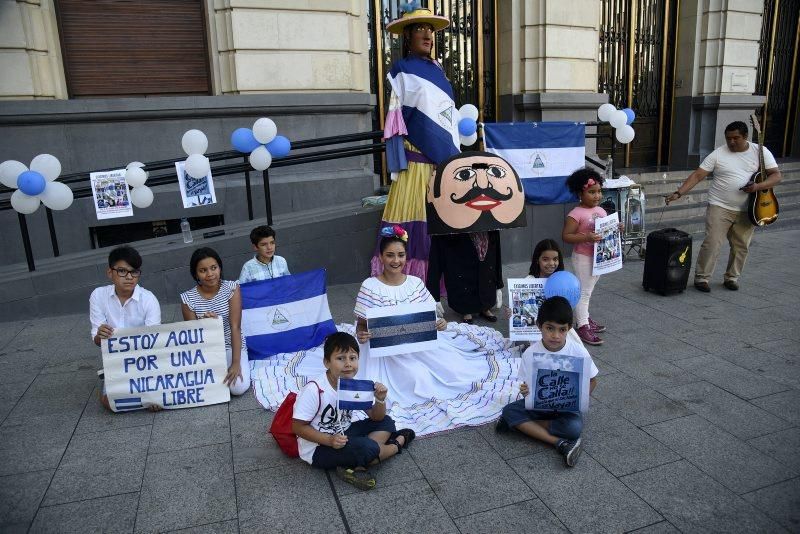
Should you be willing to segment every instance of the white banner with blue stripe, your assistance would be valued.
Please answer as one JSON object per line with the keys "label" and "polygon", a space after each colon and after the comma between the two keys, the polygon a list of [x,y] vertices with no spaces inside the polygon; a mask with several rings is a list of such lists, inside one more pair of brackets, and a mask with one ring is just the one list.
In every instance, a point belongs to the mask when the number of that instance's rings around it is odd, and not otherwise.
{"label": "white banner with blue stripe", "polygon": [[329,309],[326,291],[326,271],[322,269],[267,280],[241,284],[242,304],[242,330],[246,338],[249,360],[265,359],[276,354],[293,352],[312,348],[322,344],[327,336],[337,331]]}
{"label": "white banner with blue stripe", "polygon": [[369,342],[369,351],[371,357],[382,357],[428,350],[435,350],[437,346],[437,339],[435,301],[418,303],[407,303],[391,306],[370,308],[366,309],[367,326],[371,336]]}
{"label": "white banner with blue stripe", "polygon": [[585,166],[585,123],[577,122],[533,122],[529,123],[487,123],[483,125],[486,150],[504,158],[515,168],[522,181],[527,202],[533,204],[556,204],[576,201],[575,196],[566,188],[566,178],[574,171]]}
{"label": "white banner with blue stripe", "polygon": [[340,378],[338,385],[338,408],[341,410],[368,410],[373,407],[374,399],[374,382],[370,380],[361,380]]}

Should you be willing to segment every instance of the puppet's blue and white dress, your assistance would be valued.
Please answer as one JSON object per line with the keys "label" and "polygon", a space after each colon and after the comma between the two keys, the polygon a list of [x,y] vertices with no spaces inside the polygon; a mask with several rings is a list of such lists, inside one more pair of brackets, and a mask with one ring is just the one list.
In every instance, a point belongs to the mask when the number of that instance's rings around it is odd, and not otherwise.
{"label": "puppet's blue and white dress", "polygon": [[[400,428],[408,427],[423,435],[460,427],[485,424],[498,418],[503,406],[516,399],[519,384],[516,380],[520,355],[499,332],[491,328],[450,322],[446,330],[438,333],[438,349],[373,359],[362,346],[358,378],[379,381],[389,389],[387,400],[389,414]],[[253,362],[253,381],[256,397],[265,408],[275,410],[290,391],[298,391],[307,380],[324,372],[322,347],[291,354],[281,354],[268,360]],[[419,278],[408,275],[405,282],[398,286],[389,286],[374,278],[365,279],[360,289],[354,310],[357,317],[365,317],[367,308],[388,306],[404,303],[432,302],[433,298]],[[354,325],[339,325],[339,329],[355,334]]]}

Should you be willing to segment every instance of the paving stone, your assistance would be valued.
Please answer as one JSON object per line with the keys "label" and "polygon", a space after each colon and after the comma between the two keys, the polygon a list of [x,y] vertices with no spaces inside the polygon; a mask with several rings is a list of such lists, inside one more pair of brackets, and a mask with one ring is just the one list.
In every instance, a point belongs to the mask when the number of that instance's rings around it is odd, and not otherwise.
{"label": "paving stone", "polygon": [[14,421],[6,420],[0,427],[0,476],[46,469],[55,469],[58,465],[71,437],[77,422],[77,416],[57,415],[42,415]]}
{"label": "paving stone", "polygon": [[280,449],[268,430],[273,418],[274,414],[265,410],[249,410],[230,413],[230,430],[232,441],[234,472],[238,473],[245,471],[275,467],[296,462],[296,460],[285,455]]}
{"label": "paving stone", "polygon": [[792,428],[749,440],[748,443],[754,447],[780,462],[796,473],[800,473],[800,443],[800,428]]}
{"label": "paving stone", "polygon": [[784,428],[786,424],[782,420],[719,388],[706,382],[702,382],[676,388],[665,392],[671,399],[679,401],[693,412],[700,415],[714,424],[742,439],[748,439],[764,434],[771,433]]}
{"label": "paving stone", "polygon": [[477,430],[496,452],[505,460],[538,453],[553,449],[548,445],[534,440],[515,430],[511,430],[504,433],[499,433],[495,432],[495,422],[477,427]]}
{"label": "paving stone", "polygon": [[714,355],[738,366],[755,372],[760,376],[767,377],[795,388],[800,388],[800,361],[778,356],[751,346],[746,346],[718,352]]}
{"label": "paving stone", "polygon": [[639,354],[629,353],[632,358],[617,360],[614,365],[623,373],[652,388],[660,390],[683,385],[700,381],[701,379],[682,368],[664,360],[659,357],[650,357]]}
{"label": "paving stone", "polygon": [[236,491],[238,506],[240,532],[245,533],[301,532],[314,533],[344,532],[344,526],[324,470],[314,468],[300,460],[296,460],[295,465],[278,467],[271,469],[244,472],[236,475]]}
{"label": "paving stone", "polygon": [[[754,343],[757,347],[769,353],[785,358],[796,358],[798,351],[798,345],[794,340],[788,339],[778,339],[774,340]],[[793,313],[796,317],[796,308]]]}
{"label": "paving stone", "polygon": [[151,430],[150,426],[114,430],[96,433],[75,435],[72,439],[56,472],[44,500],[44,506],[138,491],[141,487]]}
{"label": "paving stone", "polygon": [[743,495],[743,498],[767,515],[782,525],[791,532],[800,532],[800,479],[796,478]]}
{"label": "paving stone", "polygon": [[619,479],[653,507],[678,529],[684,532],[734,532],[748,533],[757,532],[773,532],[780,529],[778,525],[738,496],[686,461],[681,461],[661,466],[623,477]]}
{"label": "paving stone", "polygon": [[14,382],[0,383],[0,422],[2,422],[10,413],[16,404],[26,391],[31,381],[23,381],[21,382]]}
{"label": "paving stone", "polygon": [[29,524],[34,518],[38,508],[53,475],[53,470],[40,471],[0,477],[0,531],[6,532],[12,530],[27,531]]}
{"label": "paving stone", "polygon": [[754,399],[751,400],[751,403],[779,417],[788,421],[794,425],[800,425],[800,411],[797,406],[800,406],[800,391],[795,390],[788,391]]}
{"label": "paving stone", "polygon": [[40,371],[46,364],[46,357],[32,350],[26,352],[21,357],[17,355],[0,355],[0,384],[24,382],[28,385],[32,383]]}
{"label": "paving stone", "polygon": [[185,409],[165,410],[156,413],[153,422],[153,432],[150,447],[150,454],[230,442],[230,428],[228,410],[226,404],[218,404]]}
{"label": "paving stone", "polygon": [[371,491],[341,497],[341,505],[350,527],[351,532],[369,534],[377,532],[416,533],[421,532],[452,533],[457,534],[459,530],[450,518],[434,492],[425,480],[417,480],[386,488],[377,488]]}
{"label": "paving stone", "polygon": [[170,534],[239,534],[238,520],[231,520],[212,524],[171,531]]}
{"label": "paving stone", "polygon": [[691,413],[683,406],[674,402],[658,392],[623,374],[598,377],[598,383],[592,395],[605,405],[615,410],[621,415],[638,426],[650,424],[680,417]]}
{"label": "paving stone", "polygon": [[459,517],[530,499],[535,496],[526,485],[500,457],[475,429],[418,440],[410,449],[411,455],[449,514],[453,517]]}
{"label": "paving stone", "polygon": [[661,521],[661,522],[633,531],[629,534],[680,534],[680,531],[677,529],[667,521]]}
{"label": "paving stone", "polygon": [[676,453],[628,421],[618,415],[608,407],[596,402],[590,410],[583,434],[584,447],[596,461],[616,476],[620,476],[681,459]]}
{"label": "paving stone", "polygon": [[75,432],[76,434],[80,434],[105,431],[126,428],[152,425],[155,413],[148,410],[139,410],[123,413],[115,413],[105,408],[100,402],[101,386],[97,386],[91,395],[82,414]]}
{"label": "paving stone", "polygon": [[148,455],[136,521],[136,532],[156,532],[209,524],[236,518],[236,492],[232,464],[230,444],[218,444],[186,450],[182,450]]}
{"label": "paving stone", "polygon": [[103,367],[101,359],[97,356],[87,356],[81,355],[79,356],[71,356],[56,362],[51,361],[41,370],[41,374],[48,374],[70,372],[88,372],[96,374],[97,370]]}
{"label": "paving stone", "polygon": [[509,460],[509,464],[527,483],[544,503],[568,529],[574,532],[620,532],[632,530],[658,522],[663,518],[606,470],[587,453],[583,453],[577,466],[571,469],[564,466],[563,457],[554,452]]}
{"label": "paving stone", "polygon": [[71,503],[40,508],[35,520],[31,528],[31,532],[51,533],[72,533],[81,534],[89,532],[116,533],[128,533],[133,532],[139,498],[139,493],[123,494]]}
{"label": "paving stone", "polygon": [[744,399],[750,399],[788,390],[789,386],[759,375],[750,370],[742,368],[722,359],[709,355],[695,358],[683,359],[674,364],[712,384]]}
{"label": "paving stone", "polygon": [[252,388],[244,394],[240,396],[231,396],[230,402],[228,404],[229,411],[232,412],[250,410],[259,409],[263,410],[264,408],[260,405],[256,399],[252,389]]}
{"label": "paving stone", "polygon": [[[393,486],[424,478],[422,473],[406,449],[402,454],[395,456],[372,469],[376,477],[377,487],[382,488]],[[362,491],[336,477],[332,471],[331,478],[335,490],[338,496],[348,495],[361,492]],[[416,442],[410,446],[413,448]]]}
{"label": "paving stone", "polygon": [[644,430],[665,444],[731,490],[737,493],[745,493],[792,477],[794,473],[776,461],[763,454],[746,443],[720,429],[699,416],[694,415],[645,427]]}
{"label": "paving stone", "polygon": [[481,534],[493,532],[534,532],[543,534],[554,533],[565,533],[569,532],[550,510],[538,498],[459,518],[455,520],[461,534]]}
{"label": "paving stone", "polygon": [[96,372],[82,371],[42,375],[38,375],[9,415],[8,420],[18,420],[34,416],[58,414],[80,415],[97,380]]}

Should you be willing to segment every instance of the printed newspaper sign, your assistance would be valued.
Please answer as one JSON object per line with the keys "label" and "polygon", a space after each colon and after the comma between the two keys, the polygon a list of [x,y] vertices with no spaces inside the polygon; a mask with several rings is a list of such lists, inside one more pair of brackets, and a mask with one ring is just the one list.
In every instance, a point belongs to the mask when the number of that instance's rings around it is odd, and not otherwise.
{"label": "printed newspaper sign", "polygon": [[132,216],[133,212],[128,184],[125,179],[126,169],[90,173],[90,180],[93,196],[93,202],[98,220]]}
{"label": "printed newspaper sign", "polygon": [[182,200],[184,208],[188,208],[215,204],[216,200],[215,191],[211,171],[207,176],[200,178],[193,178],[185,172],[185,161],[180,161],[175,163]]}
{"label": "printed newspaper sign", "polygon": [[622,245],[621,232],[619,228],[619,220],[618,213],[616,212],[605,217],[595,219],[595,232],[601,236],[601,240],[594,243],[593,264],[593,276],[605,274],[618,270],[622,268]]}
{"label": "printed newspaper sign", "polygon": [[391,306],[370,308],[366,310],[367,325],[371,335],[369,342],[369,352],[372,357],[382,357],[436,349],[437,337],[435,302],[425,302],[423,303],[407,303]]}
{"label": "printed newspaper sign", "polygon": [[167,409],[184,408],[222,403],[230,401],[229,387],[223,383],[227,370],[227,366],[223,327],[221,318],[214,318],[144,327],[114,329],[114,336],[103,341],[102,351],[106,393],[111,409],[116,412],[135,410],[155,405]]}
{"label": "printed newspaper sign", "polygon": [[589,405],[589,390],[590,358],[561,354],[532,353],[532,374],[529,388],[530,392],[525,399],[525,407],[529,410],[587,413]]}
{"label": "printed newspaper sign", "polygon": [[541,337],[541,333],[536,323],[539,307],[544,300],[544,290],[545,278],[524,278],[522,279],[508,279],[508,290],[511,315],[509,319],[509,333],[511,341],[538,341]]}

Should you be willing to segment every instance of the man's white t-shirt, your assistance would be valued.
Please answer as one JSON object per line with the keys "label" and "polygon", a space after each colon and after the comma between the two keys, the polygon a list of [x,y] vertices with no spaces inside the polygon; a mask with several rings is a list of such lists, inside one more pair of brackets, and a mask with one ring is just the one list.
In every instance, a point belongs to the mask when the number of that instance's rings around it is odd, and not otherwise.
{"label": "man's white t-shirt", "polygon": [[[309,421],[312,428],[323,433],[330,434],[344,433],[353,421],[357,421],[366,418],[366,413],[362,411],[342,410],[337,409],[338,393],[330,384],[325,373],[314,379],[316,385],[310,381],[305,385],[296,398],[293,410],[293,418],[304,421]],[[298,447],[300,458],[311,465],[317,443],[298,437]]]}
{"label": "man's white t-shirt", "polygon": [[[748,183],[752,174],[758,170],[759,166],[758,154],[760,146],[754,143],[748,143],[748,149],[743,152],[733,152],[725,145],[719,147],[706,157],[700,165],[703,170],[713,173],[713,179],[709,191],[708,198],[709,204],[716,205],[734,211],[745,211],[748,194],[739,190]],[[777,168],[777,164],[774,157],[768,149],[764,146],[765,169]]]}
{"label": "man's white t-shirt", "polygon": [[533,374],[533,367],[532,358],[534,353],[555,354],[562,354],[567,356],[582,357],[589,358],[590,362],[590,374],[589,378],[594,378],[599,372],[591,357],[578,336],[567,335],[566,342],[563,348],[554,352],[546,348],[540,339],[534,343],[524,351],[518,373],[518,380],[530,384]]}

